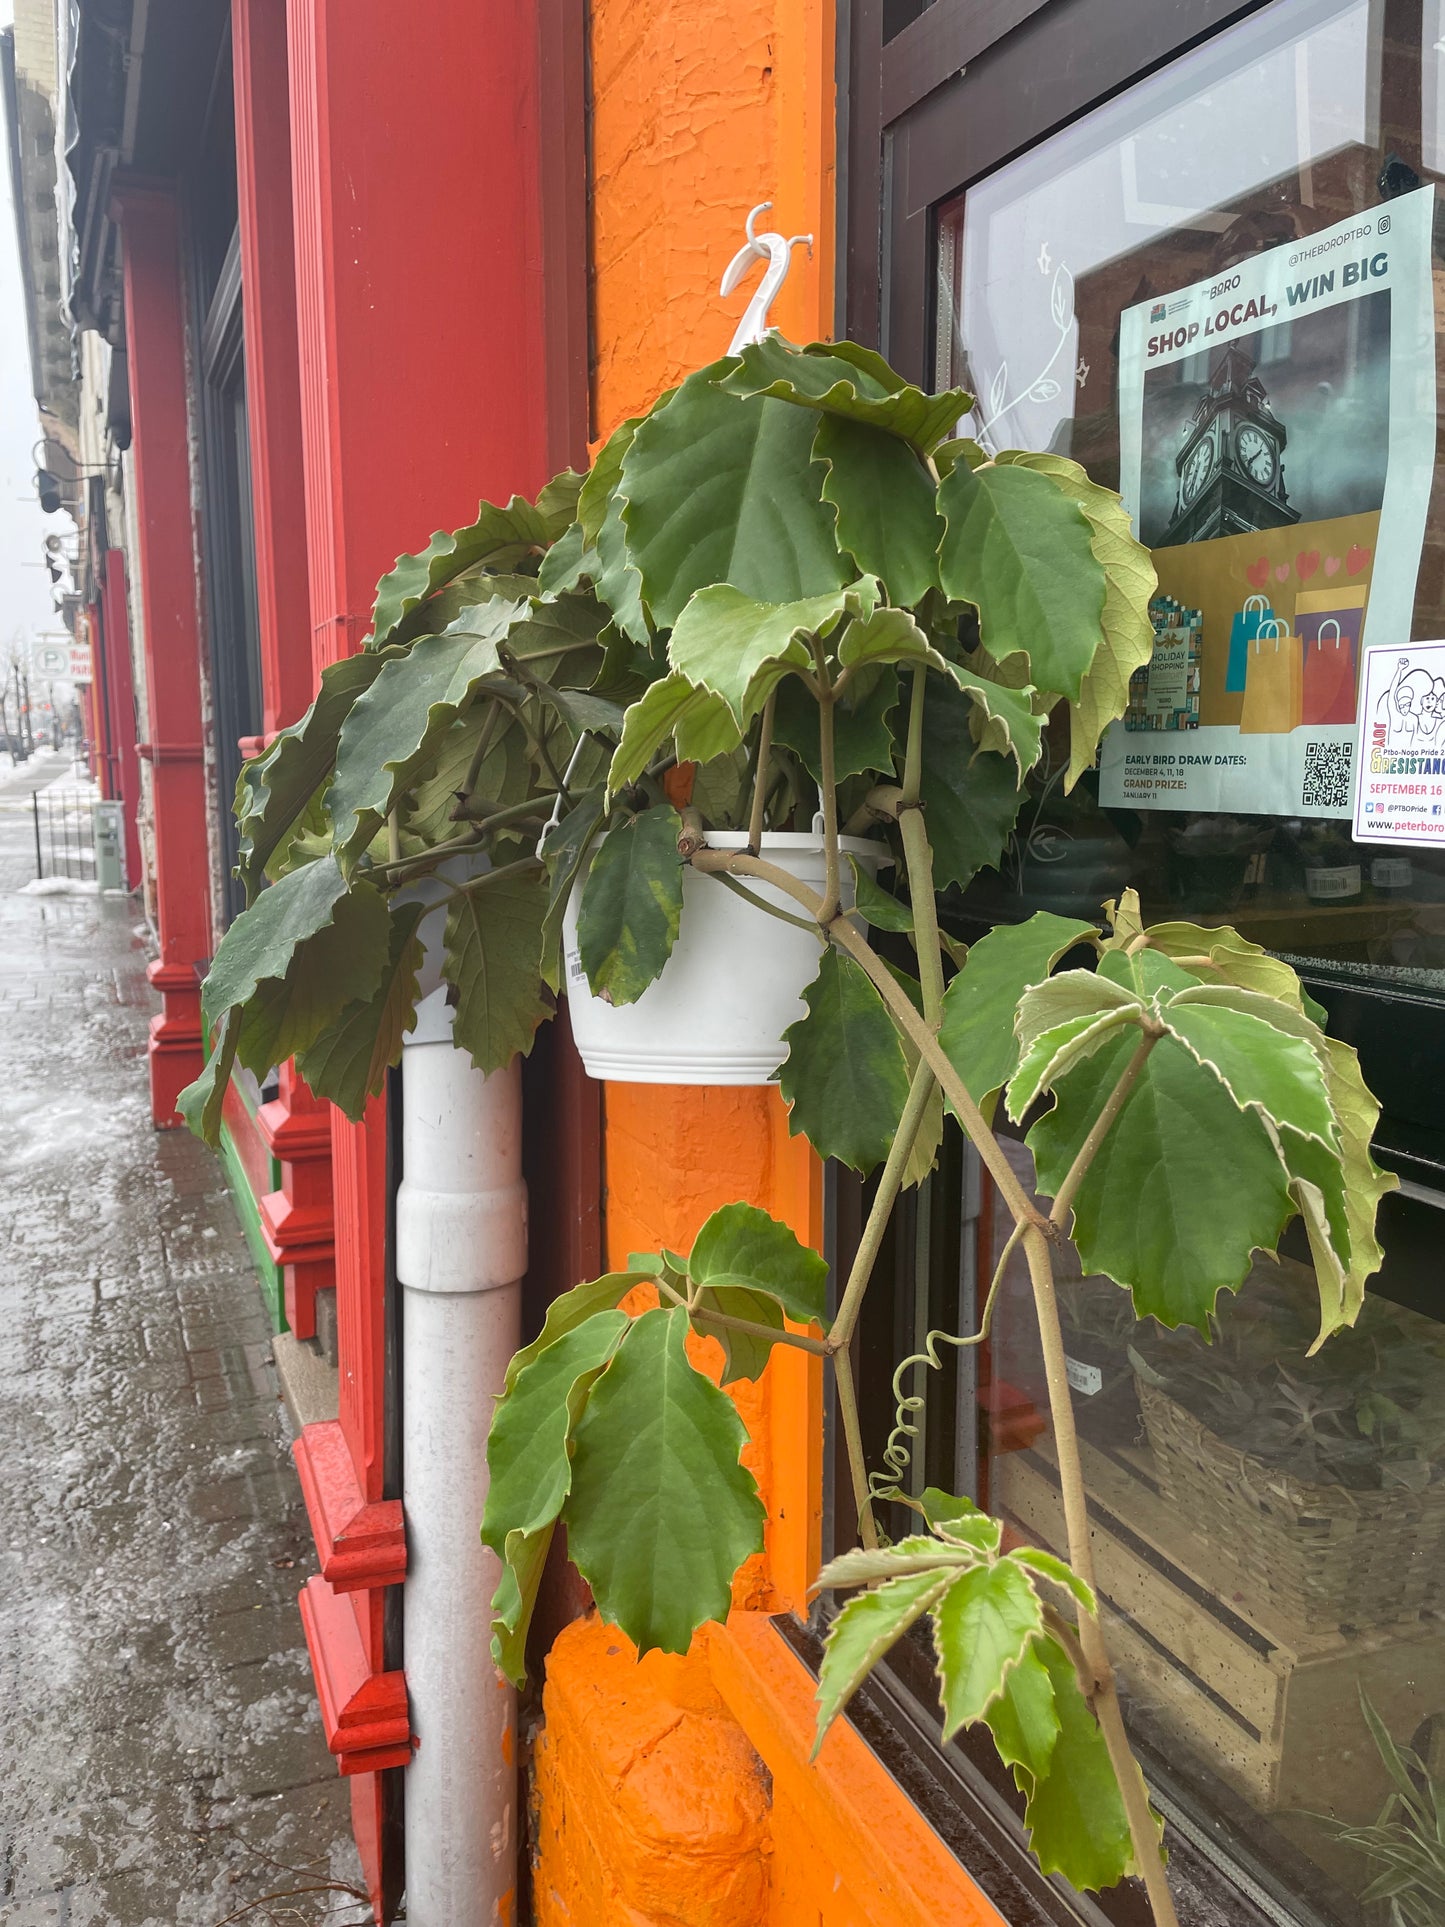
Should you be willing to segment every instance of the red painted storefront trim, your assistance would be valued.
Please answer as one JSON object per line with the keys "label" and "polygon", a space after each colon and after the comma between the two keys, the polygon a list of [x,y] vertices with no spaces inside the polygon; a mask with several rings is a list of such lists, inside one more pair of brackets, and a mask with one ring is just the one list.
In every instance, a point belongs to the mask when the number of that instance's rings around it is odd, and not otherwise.
{"label": "red painted storefront trim", "polygon": [[411,1739],[404,1673],[373,1671],[349,1601],[318,1576],[308,1580],[298,1600],[314,1674],[327,1744],[343,1775],[367,1774],[409,1763]]}
{"label": "red painted storefront trim", "polygon": [[162,1013],[151,1022],[148,1049],[153,1123],[162,1130],[179,1126],[175,1097],[203,1068],[198,969],[209,956],[212,945],[205,778],[201,755],[198,571],[189,455],[190,439],[179,208],[169,185],[117,176],[112,205],[123,234],[124,286],[133,428],[132,452],[150,744],[141,748],[151,759],[160,956],[146,974],[162,997]]}
{"label": "red painted storefront trim", "polygon": [[359,1488],[351,1456],[339,1424],[333,1421],[306,1425],[292,1448],[324,1579],[339,1593],[397,1583],[405,1577],[407,1555],[401,1501],[392,1500],[368,1502]]}

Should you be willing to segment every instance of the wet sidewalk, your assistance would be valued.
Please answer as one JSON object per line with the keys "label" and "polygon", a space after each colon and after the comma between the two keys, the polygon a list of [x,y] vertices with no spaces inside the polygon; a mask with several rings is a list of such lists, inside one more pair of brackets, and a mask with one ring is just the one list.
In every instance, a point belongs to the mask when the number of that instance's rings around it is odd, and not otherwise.
{"label": "wet sidewalk", "polygon": [[218,1927],[224,1921],[356,1923],[368,1915],[340,1892],[294,1894],[328,1879],[360,1883],[348,1827],[349,1796],[322,1741],[295,1595],[314,1562],[255,1276],[215,1159],[188,1136],[150,1128],[144,1042],[152,1010],[137,904],[127,898],[22,894],[29,802],[19,811],[22,771],[2,772],[0,792],[0,1926]]}

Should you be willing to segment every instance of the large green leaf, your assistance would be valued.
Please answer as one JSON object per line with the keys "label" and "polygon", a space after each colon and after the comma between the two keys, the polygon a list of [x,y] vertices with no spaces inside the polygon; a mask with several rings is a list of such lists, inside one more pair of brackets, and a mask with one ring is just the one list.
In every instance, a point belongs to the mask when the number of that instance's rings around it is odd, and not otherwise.
{"label": "large green leaf", "polygon": [[924,1613],[931,1610],[953,1579],[952,1571],[935,1569],[903,1574],[847,1601],[829,1629],[819,1672],[817,1721],[812,1757],[816,1756],[829,1727],[876,1664]]}
{"label": "large green leaf", "polygon": [[1208,999],[1208,993],[1185,990],[1162,1007],[1159,1015],[1171,1034],[1220,1079],[1237,1104],[1257,1110],[1277,1124],[1334,1146],[1338,1140],[1320,1056],[1310,1040],[1287,1033],[1262,1013],[1226,1007]]}
{"label": "large green leaf", "polygon": [[837,659],[845,669],[853,670],[872,665],[927,666],[952,675],[952,665],[935,649],[908,610],[881,606],[871,612],[864,610],[843,632],[838,641]]}
{"label": "large green leaf", "polygon": [[548,868],[548,900],[542,928],[541,972],[547,987],[556,994],[561,984],[561,933],[566,907],[576,878],[599,827],[604,809],[604,797],[600,788],[587,792],[545,835],[540,849]]}
{"label": "large green leaf", "polygon": [[[889,720],[899,701],[898,673],[888,666],[865,670],[851,680],[834,705],[834,774],[838,783],[865,773],[892,774],[892,738]],[[818,703],[802,682],[790,676],[777,689],[774,723],[774,743],[793,752],[816,782],[821,780],[821,745]]]}
{"label": "large green leaf", "polygon": [[517,1374],[496,1406],[487,1442],[489,1484],[481,1531],[482,1541],[504,1560],[504,1570],[493,1600],[493,1657],[505,1675],[520,1687],[524,1679],[526,1632],[551,1536],[572,1482],[568,1438],[594,1383],[619,1346],[630,1321],[624,1312],[605,1308],[557,1340]]}
{"label": "large green leaf", "polygon": [[1071,1068],[1110,1043],[1123,1027],[1138,1023],[1138,1007],[1126,1005],[1075,1017],[1036,1037],[1021,1055],[1019,1066],[1008,1087],[1007,1112],[1012,1121],[1020,1122],[1043,1092],[1054,1089]]}
{"label": "large green leaf", "polygon": [[1045,981],[1060,958],[1072,947],[1098,934],[1094,925],[1038,911],[1021,925],[999,925],[970,947],[965,964],[946,989],[939,1042],[985,1116],[990,1118],[997,1093],[1013,1077],[1020,1056],[1014,1016],[1026,990]]}
{"label": "large green leaf", "polygon": [[699,1231],[688,1262],[688,1272],[694,1284],[710,1287],[745,1286],[774,1297],[789,1317],[802,1324],[816,1323],[826,1328],[827,1260],[800,1242],[791,1228],[757,1207],[739,1202],[715,1210]]}
{"label": "large green leaf", "polygon": [[838,544],[851,555],[860,570],[882,579],[895,607],[916,605],[937,582],[937,552],[942,530],[934,485],[911,446],[881,429],[827,413],[819,424],[813,453],[828,469],[822,484],[823,499],[836,509]]}
{"label": "large green leaf", "polygon": [[1045,717],[1034,710],[1035,688],[1027,682],[1017,688],[954,666],[950,671],[958,685],[969,693],[976,706],[976,716],[969,720],[979,749],[1014,758],[1020,783],[1040,758]]}
{"label": "large green leaf", "polygon": [[1076,969],[1048,977],[1021,991],[1014,1020],[1014,1028],[1022,1050],[1027,1050],[1048,1031],[1081,1017],[1094,1018],[1108,1013],[1126,1012],[1132,1021],[1140,1022],[1147,1013],[1147,1001],[1131,986],[1117,983],[1102,972]]}
{"label": "large green leaf", "polygon": [[1321,1303],[1321,1329],[1310,1351],[1315,1352],[1335,1330],[1354,1323],[1363,1307],[1367,1280],[1379,1269],[1384,1255],[1375,1229],[1380,1198],[1398,1186],[1398,1178],[1376,1166],[1369,1152],[1380,1108],[1361,1078],[1356,1051],[1336,1039],[1320,1038],[1327,1090],[1340,1137],[1337,1151],[1285,1129],[1279,1133],[1281,1154],[1289,1171],[1314,1258]]}
{"label": "large green leaf", "polygon": [[1036,1646],[1053,1688],[1053,1703],[1058,1729],[1046,1776],[1036,1781],[1026,1804],[1025,1821],[1034,1853],[1045,1873],[1061,1873],[1076,1889],[1096,1891],[1111,1887],[1136,1870],[1128,1821],[1105,1742],[1091,1710],[1080,1692],[1072,1663],[1057,1641],[1045,1636]]}
{"label": "large green leaf", "polygon": [[624,458],[619,493],[630,561],[640,574],[645,598],[659,627],[672,627],[695,590],[723,582],[762,602],[785,603],[830,592],[842,585],[847,573],[834,536],[833,512],[821,497],[822,470],[811,459],[817,414],[778,401],[733,398],[714,385],[719,363],[690,377],[671,400],[641,423]]}
{"label": "large green leaf", "polygon": [[[464,792],[481,734],[495,719],[490,703],[477,701],[453,722],[410,780],[408,792],[398,811],[404,850],[412,838],[428,849],[460,833],[461,827],[452,814]],[[534,786],[534,773],[524,733],[520,725],[508,717],[492,730],[492,740],[470,793],[472,803],[499,810],[521,802]],[[539,797],[539,814],[550,808],[550,797]]]}
{"label": "large green leaf", "polygon": [[609,788],[613,793],[638,780],[660,746],[671,736],[675,736],[678,759],[705,762],[734,750],[742,740],[739,728],[724,698],[689,682],[686,677],[675,672],[653,683],[626,712],[619,745],[614,755],[608,779]]}
{"label": "large green leaf", "polygon": [[681,1308],[649,1310],[633,1321],[610,1365],[594,1387],[573,1433],[573,1485],[563,1511],[572,1558],[590,1584],[602,1619],[620,1627],[639,1649],[685,1652],[698,1625],[727,1615],[733,1577],[744,1560],[762,1547],[765,1513],[753,1475],[739,1463],[747,1435],[732,1399],[692,1366],[687,1355],[688,1314]]}
{"label": "large green leaf", "polygon": [[548,906],[547,881],[539,871],[490,878],[454,897],[446,917],[443,974],[457,992],[453,1033],[457,1047],[468,1051],[475,1065],[487,1074],[504,1066],[517,1054],[526,1054],[538,1025],[550,1014],[551,1006],[542,982],[542,929]]}
{"label": "large green leaf", "polygon": [[1031,1643],[1005,1678],[1002,1693],[983,1712],[1003,1764],[1015,1770],[1016,1783],[1026,1792],[1048,1772],[1060,1728],[1051,1677],[1039,1653],[1039,1640]]}
{"label": "large green leaf", "polygon": [[[269,887],[226,931],[202,987],[202,1024],[209,1034],[224,1012],[234,1006],[250,1006],[263,984],[284,985],[303,951],[312,950],[303,984],[297,984],[297,1028],[305,1029],[300,1003],[319,1010],[313,1036],[325,1017],[337,1014],[352,1000],[370,995],[380,978],[388,954],[390,925],[383,897],[368,884],[351,892],[334,858],[327,857],[292,872]],[[277,1058],[255,1063],[246,1048],[245,1031],[252,1024],[249,1012],[239,1049],[242,1061],[263,1073]],[[283,997],[281,1011],[267,1011],[264,1021],[287,1029]],[[309,1036],[280,1054],[287,1055],[310,1041]],[[262,1017],[256,1013],[258,1037]]]}
{"label": "large green leaf", "polygon": [[808,1012],[783,1033],[789,1051],[779,1071],[778,1083],[789,1108],[789,1131],[806,1136],[820,1156],[835,1158],[864,1173],[886,1158],[900,1123],[909,1088],[908,1068],[894,1023],[874,985],[854,960],[830,947],[823,952],[818,974],[803,995]]}
{"label": "large green leaf", "polygon": [[960,463],[940,485],[939,502],[947,523],[940,553],[940,580],[950,599],[971,603],[978,611],[981,644],[997,660],[1022,651],[1029,657],[1033,683],[1076,700],[1101,643],[1106,574],[1092,551],[1090,523],[1078,505],[1064,496],[1048,477],[1025,468],[991,466],[974,471]]}
{"label": "large green leaf", "polygon": [[873,877],[869,868],[850,855],[847,861],[853,876],[856,912],[872,927],[899,933],[913,933],[914,923],[912,907],[882,888]]}
{"label": "large green leaf", "polygon": [[677,811],[664,804],[615,824],[602,840],[583,885],[578,924],[578,949],[590,989],[614,1004],[633,1003],[660,974],[678,937],[683,895],[683,863],[677,848],[682,826]]}
{"label": "large green leaf", "polygon": [[[1265,994],[1303,1012],[1322,1029],[1326,1014],[1307,994],[1291,966],[1229,927],[1206,927],[1175,921],[1151,925],[1146,933],[1149,947],[1174,960],[1187,960],[1188,968],[1204,982],[1225,984]],[[1125,892],[1126,899],[1133,898],[1133,892]]]}
{"label": "large green leaf", "polygon": [[[245,1002],[237,1048],[238,1060],[260,1078],[291,1056],[303,1054],[352,1001],[370,997],[386,968],[391,930],[386,900],[370,883],[358,882],[335,901],[330,918],[297,938],[284,971],[263,978]],[[306,871],[291,873],[259,898],[256,910],[275,889]]]}
{"label": "large green leaf", "polygon": [[1024,798],[1013,759],[975,749],[969,729],[971,698],[948,682],[930,681],[924,715],[922,798],[934,857],[935,884],[940,891],[952,883],[963,889],[981,869],[997,866]]}
{"label": "large green leaf", "polygon": [[934,1633],[944,1715],[943,1737],[946,1742],[963,1726],[979,1721],[1004,1689],[1008,1673],[1018,1664],[1043,1626],[1042,1605],[1026,1570],[1011,1559],[975,1566],[953,1582],[934,1609]]}
{"label": "large green leaf", "polygon": [[623,421],[598,451],[581,488],[578,503],[578,521],[586,543],[595,548],[613,495],[620,480],[623,460],[643,417],[637,416]]}
{"label": "large green leaf", "polygon": [[[1074,1205],[1074,1238],[1086,1273],[1102,1272],[1131,1291],[1136,1311],[1171,1327],[1187,1322],[1205,1333],[1218,1291],[1237,1288],[1247,1274],[1255,1248],[1273,1251],[1293,1208],[1280,1162],[1264,1126],[1252,1112],[1239,1109],[1218,1079],[1172,1039],[1158,1041],[1078,1188]],[[1032,1127],[1027,1140],[1036,1158],[1040,1193],[1055,1197],[1085,1137],[1132,1055],[1135,1040],[1128,1035],[1072,1069],[1057,1085],[1055,1108]]]}
{"label": "large green leaf", "polygon": [[398,557],[395,567],[379,582],[370,631],[365,646],[369,651],[382,648],[420,605],[464,570],[483,564],[503,570],[541,552],[566,529],[573,516],[579,477],[567,476],[549,484],[535,507],[516,495],[504,506],[481,502],[476,522],[452,532],[437,531],[423,551]]}
{"label": "large green leaf", "polygon": [[541,1334],[513,1355],[505,1373],[504,1390],[509,1392],[522,1372],[545,1352],[598,1313],[612,1310],[637,1286],[654,1284],[654,1273],[634,1267],[625,1271],[606,1274],[597,1279],[586,1281],[553,1299],[548,1307]]}
{"label": "large green leaf", "polygon": [[1082,466],[1055,454],[1009,451],[996,458],[1000,464],[1018,464],[1043,473],[1082,510],[1089,523],[1092,550],[1106,577],[1100,647],[1071,707],[1070,762],[1064,788],[1068,791],[1083,771],[1092,766],[1098,742],[1108,724],[1122,716],[1127,708],[1130,677],[1152,656],[1154,637],[1149,605],[1158,585],[1150,554],[1133,536],[1131,521],[1117,493],[1090,480]]}
{"label": "large green leaf", "polygon": [[223,1028],[213,1045],[200,1075],[178,1094],[176,1109],[190,1131],[213,1148],[218,1145],[224,1099],[234,1065],[241,1020],[241,1009],[233,1008],[227,1012]]}
{"label": "large green leaf", "polygon": [[357,698],[367,690],[381,672],[386,658],[360,653],[327,666],[322,673],[319,691],[302,719],[277,735],[264,752],[241,766],[234,803],[238,837],[237,874],[251,900],[263,886],[267,864],[333,768],[343,722]]}
{"label": "large green leaf", "polygon": [[650,646],[652,631],[643,601],[642,577],[629,558],[623,514],[625,499],[618,488],[609,497],[597,541],[598,567],[595,582],[599,597],[607,608],[618,631],[644,650]]}
{"label": "large green leaf", "polygon": [[469,702],[482,679],[500,671],[498,648],[527,605],[493,600],[480,606],[465,619],[470,626],[420,640],[406,656],[386,663],[372,685],[353,705],[342,726],[333,784],[327,798],[339,854],[345,862],[365,849],[392,807],[437,750],[456,717]]}
{"label": "large green leaf", "polygon": [[773,333],[741,350],[740,364],[721,383],[733,395],[769,395],[847,423],[865,425],[911,444],[921,455],[929,455],[972,407],[972,397],[958,389],[930,395],[906,383],[881,357],[852,343],[816,343],[800,350]]}
{"label": "large green leaf", "polygon": [[370,998],[349,1003],[336,1019],[297,1058],[297,1068],[314,1094],[333,1103],[353,1122],[362,1118],[368,1099],[381,1093],[388,1069],[399,1062],[405,1034],[414,1027],[419,973],[424,961],[424,949],[415,931],[426,907],[420,904],[396,904],[390,908],[391,929],[387,962],[381,980]]}
{"label": "large green leaf", "polygon": [[862,583],[805,599],[778,604],[756,600],[724,582],[699,589],[679,614],[667,649],[672,667],[693,683],[725,699],[740,728],[760,710],[766,698],[790,670],[811,672],[814,662],[809,636],[826,636],[846,614],[870,611],[876,598],[877,584],[867,577]]}
{"label": "large green leaf", "polygon": [[[725,1356],[721,1382],[725,1386],[739,1380],[757,1381],[770,1361],[775,1340],[771,1334],[781,1334],[785,1328],[784,1314],[775,1296],[739,1284],[703,1288],[691,1313],[694,1328],[700,1335],[717,1339]],[[719,1316],[763,1327],[769,1335],[743,1331],[717,1321]]]}

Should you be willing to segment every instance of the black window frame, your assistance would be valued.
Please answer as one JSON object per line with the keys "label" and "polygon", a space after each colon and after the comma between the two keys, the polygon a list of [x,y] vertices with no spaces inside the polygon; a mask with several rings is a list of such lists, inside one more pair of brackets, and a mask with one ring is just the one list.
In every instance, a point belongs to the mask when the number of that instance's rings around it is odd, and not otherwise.
{"label": "black window frame", "polygon": [[[964,189],[1275,0],[933,0],[890,34],[884,24],[914,10],[896,0],[841,0],[837,29],[838,143],[835,332],[879,349],[900,372],[926,389],[934,388],[937,209]],[[1066,1922],[1126,1927],[1149,1918],[1139,1896],[1118,1888],[1105,1908],[1069,1897],[1055,1883],[1026,1878],[1022,1831],[1007,1819],[1013,1795],[987,1745],[939,1747],[926,1665],[912,1667],[879,1668],[854,1706],[857,1724],[1013,1927]],[[1358,1048],[1365,1077],[1384,1102],[1374,1155],[1403,1181],[1381,1212],[1387,1259],[1392,1243],[1436,1242],[1445,1226],[1445,1134],[1432,1121],[1440,1065],[1445,1065],[1445,1001],[1296,966],[1328,1013],[1331,1033]],[[1172,1864],[1184,1884],[1220,1897],[1239,1927],[1271,1927],[1281,1917],[1231,1885],[1186,1833],[1171,1827]],[[865,1209],[864,1190],[849,1173],[830,1173],[830,1257],[845,1271]],[[831,1436],[826,1457],[825,1548],[855,1543],[849,1481],[839,1439]],[[810,1624],[785,1633],[805,1660],[816,1665],[819,1634],[833,1608],[825,1599]],[[966,918],[962,936],[982,936],[989,922]],[[1416,0],[1385,0],[1390,12]]]}

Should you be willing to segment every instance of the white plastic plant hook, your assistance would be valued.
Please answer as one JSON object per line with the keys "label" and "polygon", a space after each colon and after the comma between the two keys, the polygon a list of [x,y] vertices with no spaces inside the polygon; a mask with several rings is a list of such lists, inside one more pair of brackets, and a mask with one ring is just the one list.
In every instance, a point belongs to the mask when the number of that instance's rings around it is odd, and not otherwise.
{"label": "white plastic plant hook", "polygon": [[771,209],[772,202],[766,201],[752,208],[746,223],[747,241],[730,262],[722,278],[720,293],[725,297],[734,291],[751,265],[760,261],[767,263],[765,271],[739,322],[727,352],[736,355],[745,345],[763,340],[770,331],[769,310],[788,275],[793,246],[804,244],[812,254],[813,236],[809,234],[786,238],[778,232],[757,233],[754,225],[761,214]]}

